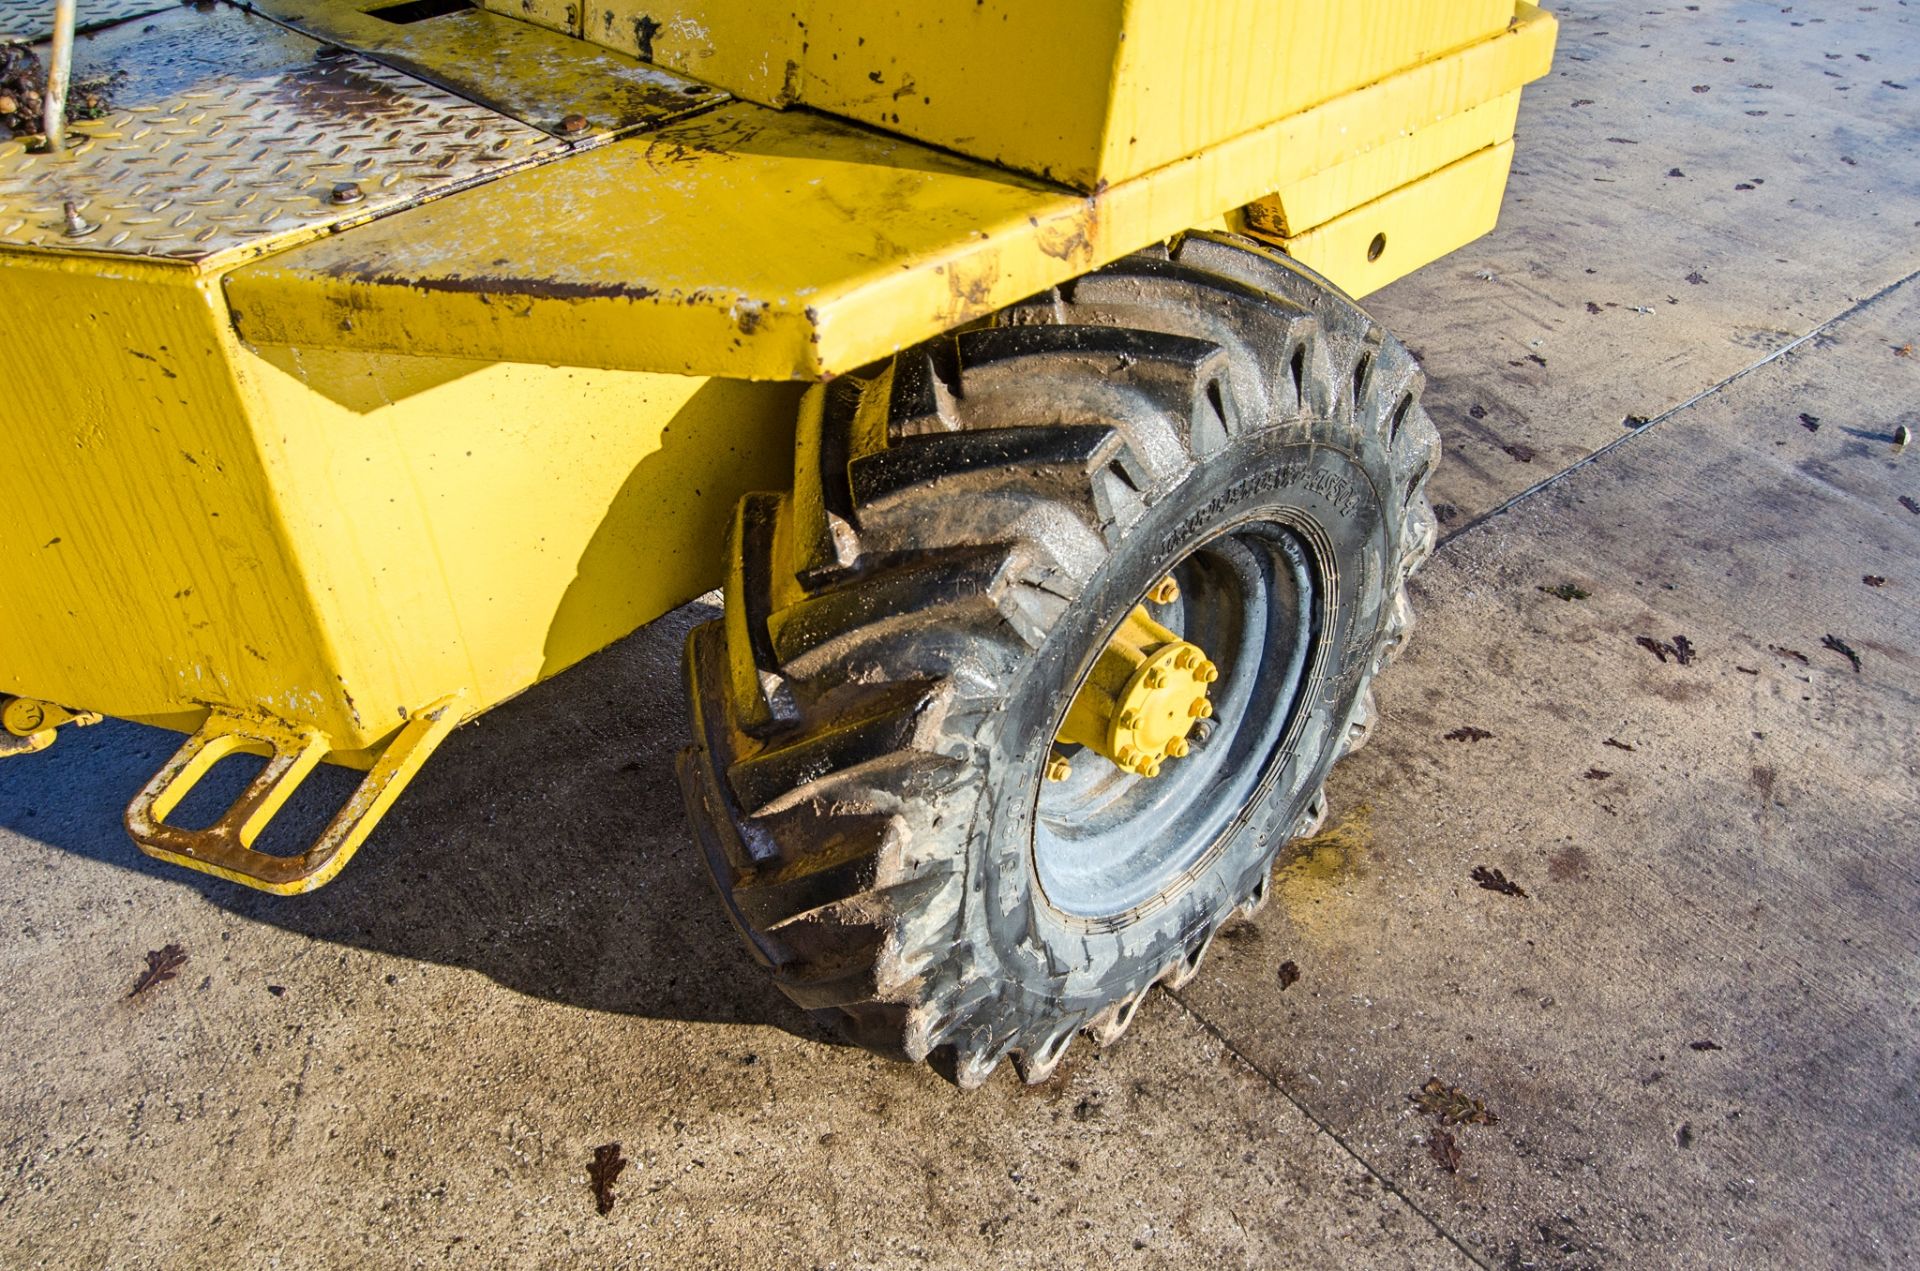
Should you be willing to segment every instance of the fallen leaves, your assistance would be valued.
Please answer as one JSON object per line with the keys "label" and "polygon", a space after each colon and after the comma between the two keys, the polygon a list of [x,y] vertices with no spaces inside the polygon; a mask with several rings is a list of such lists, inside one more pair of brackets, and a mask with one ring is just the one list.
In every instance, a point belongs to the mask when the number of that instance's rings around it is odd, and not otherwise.
{"label": "fallen leaves", "polygon": [[1491,738],[1495,735],[1487,730],[1472,726],[1462,726],[1444,734],[1444,739],[1456,742],[1471,743]]}
{"label": "fallen leaves", "polygon": [[1822,641],[1823,647],[1844,657],[1851,663],[1854,673],[1859,674],[1862,669],[1862,663],[1858,653],[1843,640],[1832,634],[1827,634]]}
{"label": "fallen leaves", "polygon": [[1418,1092],[1409,1096],[1409,1100],[1444,1127],[1468,1124],[1491,1125],[1498,1123],[1498,1116],[1487,1108],[1484,1100],[1470,1096],[1458,1088],[1448,1085],[1437,1076],[1431,1076]]}
{"label": "fallen leaves", "polygon": [[1457,1173],[1463,1158],[1463,1154],[1455,1138],[1450,1132],[1443,1130],[1435,1130],[1428,1140],[1428,1147],[1431,1158],[1449,1173]]}
{"label": "fallen leaves", "polygon": [[1623,751],[1628,752],[1634,752],[1637,748],[1630,744],[1626,743],[1614,738],[1608,737],[1603,743],[1603,745]]}
{"label": "fallen leaves", "polygon": [[1888,580],[1883,576],[1869,574],[1862,577],[1862,581],[1866,586],[1874,588],[1882,588]]}
{"label": "fallen leaves", "polygon": [[1818,432],[1821,422],[1819,417],[1806,413],[1801,413],[1798,418],[1802,426],[1811,432]]}
{"label": "fallen leaves", "polygon": [[1278,969],[1278,979],[1280,990],[1285,991],[1300,979],[1301,973],[1296,962],[1288,960],[1281,963]]}
{"label": "fallen leaves", "polygon": [[1529,895],[1520,885],[1508,879],[1501,870],[1482,865],[1473,868],[1469,876],[1480,888],[1519,898],[1525,898]]}
{"label": "fallen leaves", "polygon": [[129,999],[136,997],[154,986],[174,978],[179,970],[188,960],[188,955],[179,944],[170,943],[159,950],[146,953],[147,968],[139,977],[128,995]]}
{"label": "fallen leaves", "polygon": [[1695,650],[1685,635],[1676,635],[1670,643],[1645,636],[1636,637],[1635,643],[1653,654],[1663,664],[1671,660],[1682,666],[1689,665],[1694,660]]}
{"label": "fallen leaves", "polygon": [[1610,771],[1604,770],[1591,766],[1583,775],[1586,780],[1603,781],[1608,779],[1614,774]]}
{"label": "fallen leaves", "polygon": [[1776,645],[1769,645],[1769,651],[1781,657],[1798,661],[1803,665],[1810,665],[1810,660],[1807,655],[1797,650]]}
{"label": "fallen leaves", "polygon": [[1515,461],[1522,463],[1532,463],[1538,453],[1530,447],[1522,443],[1513,443],[1501,447]]}
{"label": "fallen leaves", "polygon": [[1901,506],[1913,514],[1920,515],[1920,502],[1917,502],[1909,496],[1902,496],[1897,500]]}
{"label": "fallen leaves", "polygon": [[1697,1052],[1718,1051],[1723,1049],[1720,1045],[1711,1040],[1697,1040],[1689,1043],[1689,1049]]}
{"label": "fallen leaves", "polygon": [[1591,593],[1573,583],[1563,583],[1551,587],[1545,586],[1537,587],[1539,591],[1567,602],[1579,601],[1590,598]]}
{"label": "fallen leaves", "polygon": [[613,1192],[614,1183],[629,1162],[621,1154],[621,1146],[618,1141],[595,1147],[593,1159],[588,1168],[590,1184],[594,1194],[597,1212],[603,1217],[609,1214],[615,1203]]}

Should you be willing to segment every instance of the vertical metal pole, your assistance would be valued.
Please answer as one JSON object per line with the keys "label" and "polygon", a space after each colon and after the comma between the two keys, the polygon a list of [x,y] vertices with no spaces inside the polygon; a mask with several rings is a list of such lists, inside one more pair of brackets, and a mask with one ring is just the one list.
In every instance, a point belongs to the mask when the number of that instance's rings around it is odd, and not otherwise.
{"label": "vertical metal pole", "polygon": [[77,0],[56,0],[50,65],[43,109],[43,124],[48,148],[56,152],[64,149],[65,114],[71,68],[76,18]]}

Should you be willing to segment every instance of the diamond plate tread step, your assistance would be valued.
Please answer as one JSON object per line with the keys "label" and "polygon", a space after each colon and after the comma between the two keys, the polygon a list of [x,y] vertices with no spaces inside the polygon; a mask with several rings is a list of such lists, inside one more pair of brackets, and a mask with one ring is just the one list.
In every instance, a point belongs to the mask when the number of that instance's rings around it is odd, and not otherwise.
{"label": "diamond plate tread step", "polygon": [[[224,5],[174,9],[144,22],[111,28],[76,46],[75,79],[112,76],[107,117],[74,123],[67,153],[33,154],[24,140],[0,141],[0,247],[147,256],[214,266],[274,249],[569,152],[563,140],[372,60],[325,45],[259,16]],[[336,202],[335,187],[356,186],[359,198]]]}
{"label": "diamond plate tread step", "polygon": [[[422,20],[396,22],[375,16],[384,0],[258,0],[252,8],[307,34],[349,48],[578,144],[660,125],[729,100],[729,94],[614,51],[514,18],[476,8],[458,9]],[[574,115],[578,131],[566,132],[562,121]]]}
{"label": "diamond plate tread step", "polygon": [[[54,9],[53,0],[0,0],[0,44],[37,42],[51,38]],[[169,10],[178,6],[178,0],[78,0],[76,31],[87,31]]]}

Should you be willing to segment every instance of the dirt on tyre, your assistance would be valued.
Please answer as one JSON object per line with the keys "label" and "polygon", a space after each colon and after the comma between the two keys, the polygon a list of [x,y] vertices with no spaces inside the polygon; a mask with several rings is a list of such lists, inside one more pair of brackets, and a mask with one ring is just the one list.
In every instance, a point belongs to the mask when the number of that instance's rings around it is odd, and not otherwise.
{"label": "dirt on tyre", "polygon": [[993,323],[908,350],[875,374],[830,382],[805,398],[792,491],[748,496],[735,515],[724,617],[693,632],[686,656],[696,738],[679,765],[693,820],[724,902],[750,947],[796,1004],[837,1019],[859,1043],[916,1060],[946,1053],[961,1085],[976,1085],[1009,1055],[1029,1082],[1046,1079],[1081,1030],[1104,1045],[1121,1035],[1148,989],[1192,977],[1220,926],[1263,905],[1277,852],[1324,817],[1323,782],[1332,763],[1365,740],[1373,712],[1369,683],[1411,626],[1404,584],[1436,539],[1423,486],[1439,452],[1412,356],[1342,293],[1282,255],[1233,236],[1196,233],[1121,261],[999,314]]}

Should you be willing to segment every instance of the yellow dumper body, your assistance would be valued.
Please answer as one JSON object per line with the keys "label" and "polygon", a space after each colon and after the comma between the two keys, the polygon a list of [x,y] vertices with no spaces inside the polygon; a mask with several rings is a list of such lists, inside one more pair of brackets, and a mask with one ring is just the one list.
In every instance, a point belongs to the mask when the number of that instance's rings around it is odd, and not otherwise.
{"label": "yellow dumper body", "polygon": [[[6,313],[0,460],[12,488],[0,526],[0,755],[42,749],[70,717],[110,714],[192,734],[129,809],[129,830],[149,853],[275,891],[309,890],[336,873],[447,730],[717,584],[730,508],[744,491],[786,484],[799,392],[1192,227],[1230,228],[1276,244],[1356,296],[1373,290],[1492,229],[1508,173],[1520,86],[1547,71],[1556,32],[1550,15],[1516,0],[1003,0],[647,1],[594,9],[561,0],[268,1],[249,7],[82,0],[75,76],[100,102],[53,153],[25,134],[0,141],[0,312]],[[299,780],[323,759],[370,769],[357,795],[302,857],[266,857],[249,847]],[[270,759],[229,814],[203,831],[167,825],[171,808],[215,762],[240,750]],[[51,30],[39,3],[5,0],[0,39],[35,45]]]}

